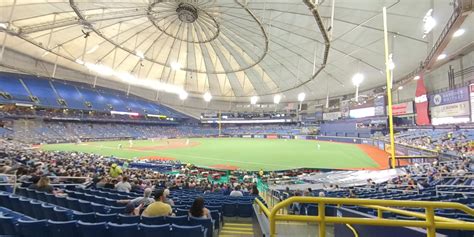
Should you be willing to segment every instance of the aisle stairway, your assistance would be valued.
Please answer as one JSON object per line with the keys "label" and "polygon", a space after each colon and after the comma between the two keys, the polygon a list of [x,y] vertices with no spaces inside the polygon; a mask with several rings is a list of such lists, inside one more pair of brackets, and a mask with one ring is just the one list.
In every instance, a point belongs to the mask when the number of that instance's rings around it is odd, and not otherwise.
{"label": "aisle stairway", "polygon": [[219,237],[253,237],[254,233],[252,223],[238,223],[226,222],[222,228],[222,229],[219,234]]}

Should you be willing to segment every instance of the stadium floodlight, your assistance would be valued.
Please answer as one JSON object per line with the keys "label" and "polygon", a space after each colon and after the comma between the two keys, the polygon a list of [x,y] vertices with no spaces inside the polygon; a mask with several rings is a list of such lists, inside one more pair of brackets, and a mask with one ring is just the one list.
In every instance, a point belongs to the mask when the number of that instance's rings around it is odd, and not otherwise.
{"label": "stadium floodlight", "polygon": [[178,62],[172,62],[170,65],[172,69],[178,71],[176,70],[180,70],[182,65]]}
{"label": "stadium floodlight", "polygon": [[278,94],[274,96],[273,100],[275,104],[279,104],[281,100],[282,96]]}
{"label": "stadium floodlight", "polygon": [[123,115],[138,116],[141,114],[134,112],[115,111],[110,111],[110,112],[113,116],[114,114]]}
{"label": "stadium floodlight", "polygon": [[446,58],[447,56],[447,55],[443,53],[444,54],[440,54],[437,58],[437,60],[442,60]]}
{"label": "stadium floodlight", "polygon": [[107,66],[101,64],[85,63],[85,66],[90,70],[102,75],[106,76],[110,76],[114,74],[115,73],[113,69]]}
{"label": "stadium floodlight", "polygon": [[423,38],[425,38],[432,30],[436,25],[436,21],[432,16],[433,9],[429,9],[427,13],[425,15],[423,19]]}
{"label": "stadium floodlight", "polygon": [[86,54],[90,54],[96,51],[99,47],[98,43],[97,45],[94,46],[86,52]]}
{"label": "stadium floodlight", "polygon": [[389,60],[388,64],[389,70],[392,70],[393,71],[395,67],[395,65],[393,61],[393,55],[391,54],[389,54]]}
{"label": "stadium floodlight", "polygon": [[415,80],[419,80],[421,78],[419,77],[421,76],[417,75],[412,79]]}
{"label": "stadium floodlight", "polygon": [[188,96],[188,93],[184,91],[181,91],[179,94],[179,98],[182,100],[186,100]]}
{"label": "stadium floodlight", "polygon": [[352,81],[353,83],[356,87],[355,101],[357,102],[358,101],[359,93],[359,87],[362,82],[364,79],[364,75],[361,73],[357,73],[352,77]]}
{"label": "stadium floodlight", "polygon": [[144,59],[145,55],[144,57],[144,53],[138,50],[135,52],[136,56],[137,56],[141,59]]}
{"label": "stadium floodlight", "polygon": [[303,102],[305,100],[305,96],[306,96],[304,92],[302,92],[298,94],[298,100],[299,102]]}
{"label": "stadium floodlight", "polygon": [[207,92],[203,95],[204,101],[209,102],[211,101],[212,97],[212,95],[208,92]]}
{"label": "stadium floodlight", "polygon": [[403,88],[403,86],[399,86],[398,89],[398,90],[402,90]]}
{"label": "stadium floodlight", "polygon": [[78,58],[78,59],[75,60],[75,62],[81,65],[84,65],[84,61],[82,61],[82,60]]}
{"label": "stadium floodlight", "polygon": [[0,22],[0,29],[7,29],[8,27],[8,23]]}
{"label": "stadium floodlight", "polygon": [[352,79],[352,83],[357,87],[359,87],[361,83],[362,83],[364,79],[364,75],[361,73],[357,73],[353,75]]}
{"label": "stadium floodlight", "polygon": [[465,30],[461,28],[459,29],[453,33],[453,37],[458,37],[464,34],[465,32]]}
{"label": "stadium floodlight", "polygon": [[257,103],[258,99],[258,97],[256,96],[252,96],[250,99],[250,103],[253,105],[255,105]]}

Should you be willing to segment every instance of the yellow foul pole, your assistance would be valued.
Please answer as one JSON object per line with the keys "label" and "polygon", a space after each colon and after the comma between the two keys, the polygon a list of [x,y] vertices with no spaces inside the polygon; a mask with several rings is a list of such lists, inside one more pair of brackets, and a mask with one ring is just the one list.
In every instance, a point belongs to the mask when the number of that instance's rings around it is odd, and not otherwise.
{"label": "yellow foul pole", "polygon": [[389,130],[390,134],[390,145],[391,167],[394,168],[396,164],[395,159],[395,151],[394,134],[393,125],[392,102],[392,93],[391,71],[389,67],[389,58],[387,24],[387,16],[386,7],[383,7],[383,17],[384,35],[385,57],[386,82],[387,84],[386,89],[387,93],[388,105]]}

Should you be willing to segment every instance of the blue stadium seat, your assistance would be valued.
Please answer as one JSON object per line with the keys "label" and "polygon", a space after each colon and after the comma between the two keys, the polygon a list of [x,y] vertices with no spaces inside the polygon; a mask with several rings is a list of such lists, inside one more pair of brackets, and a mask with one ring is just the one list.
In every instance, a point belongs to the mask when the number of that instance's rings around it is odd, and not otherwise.
{"label": "blue stadium seat", "polygon": [[0,192],[0,205],[7,208],[12,209],[12,207],[9,196],[11,194],[4,192]]}
{"label": "blue stadium seat", "polygon": [[132,224],[122,224],[108,223],[108,229],[110,236],[132,237],[137,237],[138,231],[138,223]]}
{"label": "blue stadium seat", "polygon": [[170,224],[179,225],[185,226],[189,224],[189,221],[188,216],[168,216],[170,217],[166,217],[166,221]]}
{"label": "blue stadium seat", "polygon": [[110,214],[96,213],[96,222],[110,222],[117,223],[118,221],[117,216],[118,215],[114,213]]}
{"label": "blue stadium seat", "polygon": [[56,221],[48,220],[47,224],[50,236],[53,237],[77,237],[79,236],[77,230],[77,221]]}
{"label": "blue stadium seat", "polygon": [[176,216],[179,216],[188,215],[189,211],[185,209],[180,209],[179,207],[176,211]]}
{"label": "blue stadium seat", "polygon": [[102,237],[107,236],[106,222],[96,223],[88,223],[80,221],[78,221],[77,224],[78,225],[78,229],[79,237]]}
{"label": "blue stadium seat", "polygon": [[223,219],[222,218],[221,213],[220,215],[219,211],[215,210],[210,210],[210,213],[213,220],[214,220],[215,226],[214,228],[217,229],[221,228],[220,227],[220,225]]}
{"label": "blue stadium seat", "polygon": [[79,200],[80,211],[85,213],[94,212],[94,211],[91,205],[91,202],[82,200]]}
{"label": "blue stadium seat", "polygon": [[207,237],[211,237],[213,236],[215,221],[211,219],[200,218],[190,217],[189,219],[190,225],[191,225],[195,226],[200,225],[207,229]]}
{"label": "blue stadium seat", "polygon": [[48,237],[48,232],[46,222],[46,220],[25,220],[19,219],[17,223],[19,233],[20,233],[22,237]]}
{"label": "blue stadium seat", "polygon": [[77,212],[73,212],[73,219],[76,220],[84,222],[92,223],[96,222],[95,217],[95,213],[92,212],[88,213]]}
{"label": "blue stadium seat", "polygon": [[56,222],[57,221],[69,221],[70,219],[69,211],[66,209],[58,207],[54,207],[54,213]]}
{"label": "blue stadium seat", "polygon": [[170,236],[171,232],[170,227],[171,226],[167,224],[159,225],[152,225],[140,224],[139,227],[141,231],[144,235],[144,237],[161,237],[161,236],[165,237]]}
{"label": "blue stadium seat", "polygon": [[202,226],[184,226],[174,225],[174,224],[171,226],[172,230],[172,236],[175,237],[181,237],[185,236],[194,237],[206,237],[205,233]]}
{"label": "blue stadium seat", "polygon": [[154,217],[148,217],[142,216],[141,223],[145,224],[146,225],[168,225],[168,223],[165,217],[164,216]]}
{"label": "blue stadium seat", "polygon": [[119,214],[118,217],[119,223],[124,224],[132,224],[139,223],[140,221],[140,216],[134,216],[122,214]]}
{"label": "blue stadium seat", "polygon": [[100,213],[107,213],[106,206],[101,204],[95,203],[92,202],[91,204],[93,211],[93,212]]}
{"label": "blue stadium seat", "polygon": [[237,208],[238,216],[241,217],[252,217],[253,212],[253,208],[252,203],[239,203],[237,204]]}
{"label": "blue stadium seat", "polygon": [[30,201],[30,206],[32,209],[34,214],[33,217],[37,219],[46,219],[45,213],[42,207],[42,205],[43,203],[36,201]]}
{"label": "blue stadium seat", "polygon": [[78,211],[82,210],[80,209],[79,200],[74,198],[67,197],[66,200],[67,208],[77,211]]}
{"label": "blue stadium seat", "polygon": [[46,203],[43,203],[41,206],[41,211],[43,212],[45,219],[56,220],[55,212],[54,209],[55,207]]}
{"label": "blue stadium seat", "polygon": [[125,207],[116,207],[113,206],[109,207],[110,209],[109,213],[115,213],[119,214],[124,213],[125,209]]}
{"label": "blue stadium seat", "polygon": [[4,216],[1,212],[0,214],[0,234],[3,235],[15,235],[16,233],[14,223],[14,218],[10,216]]}
{"label": "blue stadium seat", "polygon": [[223,215],[226,217],[233,217],[237,215],[236,204],[232,202],[228,202],[223,204]]}

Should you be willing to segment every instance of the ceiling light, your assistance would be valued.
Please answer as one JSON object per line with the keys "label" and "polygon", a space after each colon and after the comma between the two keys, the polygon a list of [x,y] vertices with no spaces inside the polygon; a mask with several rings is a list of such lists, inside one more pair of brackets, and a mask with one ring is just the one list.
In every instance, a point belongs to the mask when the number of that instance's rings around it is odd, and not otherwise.
{"label": "ceiling light", "polygon": [[84,61],[82,61],[82,60],[78,58],[78,59],[75,60],[75,62],[79,64],[84,65]]}
{"label": "ceiling light", "polygon": [[47,56],[50,52],[48,51],[46,51],[40,56],[43,57]]}
{"label": "ceiling light", "polygon": [[94,46],[86,52],[86,54],[90,54],[96,51],[99,47],[99,45],[96,45]]}
{"label": "ceiling light", "polygon": [[254,105],[257,103],[258,99],[258,97],[256,96],[252,96],[250,99],[251,104]]}
{"label": "ceiling light", "polygon": [[144,59],[144,53],[140,51],[137,50],[136,52],[136,56],[137,56],[142,59]]}
{"label": "ceiling light", "polygon": [[403,86],[399,86],[398,89],[398,90],[402,90],[403,88]]}
{"label": "ceiling light", "polygon": [[433,9],[430,9],[425,15],[423,19],[423,34],[424,32],[423,38],[425,38],[427,34],[431,32],[432,30],[436,25],[436,21],[432,16]]}
{"label": "ceiling light", "polygon": [[173,62],[170,64],[172,69],[175,70],[180,70],[181,66],[182,65],[178,62]]}
{"label": "ceiling light", "polygon": [[420,78],[420,76],[418,75],[413,78],[415,80],[419,80]]}
{"label": "ceiling light", "polygon": [[6,23],[0,22],[0,29],[7,29],[8,27],[8,23]]}
{"label": "ceiling light", "polygon": [[437,60],[442,60],[446,58],[447,56],[447,55],[443,53],[444,54],[440,54],[437,58]]}
{"label": "ceiling light", "polygon": [[461,28],[462,29],[459,29],[453,33],[453,37],[458,37],[464,34],[465,32],[465,30]]}
{"label": "ceiling light", "polygon": [[203,95],[204,101],[209,102],[211,101],[212,97],[212,95],[208,92],[207,92]]}
{"label": "ceiling light", "polygon": [[277,94],[278,95],[275,95],[273,100],[275,104],[279,104],[281,100],[282,96],[281,98],[281,95]]}
{"label": "ceiling light", "polygon": [[184,91],[183,91],[179,93],[179,98],[182,100],[186,100],[188,96],[188,93]]}
{"label": "ceiling light", "polygon": [[361,73],[356,73],[352,78],[352,83],[357,87],[359,87],[362,82],[364,79],[364,75]]}
{"label": "ceiling light", "polygon": [[392,54],[389,55],[389,60],[388,64],[389,70],[394,70],[395,66],[395,65],[392,58]]}
{"label": "ceiling light", "polygon": [[306,93],[302,92],[298,94],[298,100],[299,102],[303,102],[305,99],[305,94]]}
{"label": "ceiling light", "polygon": [[114,74],[114,70],[111,68],[107,66],[100,64],[85,63],[86,67],[90,70],[95,72],[104,76],[109,76]]}

